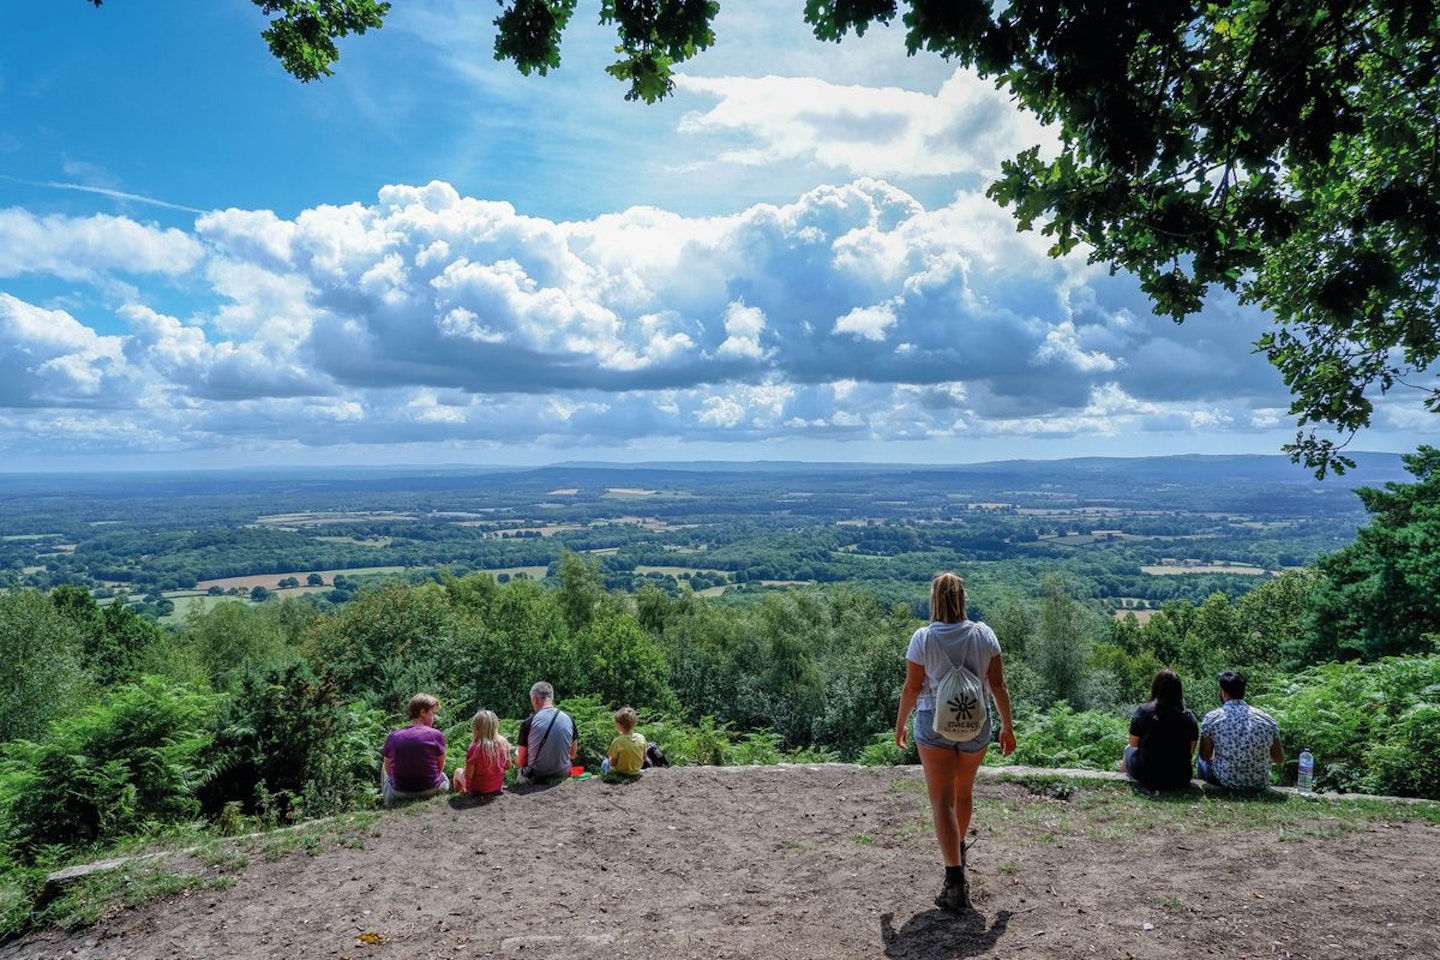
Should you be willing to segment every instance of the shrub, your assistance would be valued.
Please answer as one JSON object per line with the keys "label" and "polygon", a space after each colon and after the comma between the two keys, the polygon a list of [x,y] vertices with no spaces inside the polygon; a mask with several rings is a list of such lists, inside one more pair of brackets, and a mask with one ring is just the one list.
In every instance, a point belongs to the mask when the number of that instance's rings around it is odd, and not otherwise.
{"label": "shrub", "polygon": [[278,821],[331,813],[370,804],[379,783],[379,750],[385,727],[382,713],[364,707],[343,705],[333,681],[327,676],[317,677],[306,665],[294,664],[284,668],[249,671],[241,680],[239,692],[226,708],[216,723],[214,775],[200,793],[207,811],[217,816],[229,802],[238,801],[247,813],[262,813]]}
{"label": "shrub", "polygon": [[738,742],[731,744],[726,752],[725,759],[729,765],[745,766],[754,765],[771,765],[779,763],[784,759],[780,736],[772,731],[750,732],[742,736]]}
{"label": "shrub", "polygon": [[918,763],[920,758],[912,736],[907,741],[907,748],[902,750],[895,744],[893,731],[874,735],[869,743],[861,751],[857,759],[858,764],[869,766],[894,766]]}
{"label": "shrub", "polygon": [[1090,711],[1077,713],[1066,702],[1058,701],[1048,710],[1017,725],[1017,748],[1010,758],[1002,758],[998,749],[991,750],[986,756],[986,763],[1009,763],[1058,768],[1110,769],[1118,762],[1127,741],[1127,727],[1123,719],[1111,714]]}
{"label": "shrub", "polygon": [[114,688],[98,703],[76,715],[55,721],[44,744],[16,740],[0,749],[0,806],[4,811],[7,844],[21,861],[34,862],[48,846],[61,853],[77,847],[113,840],[157,825],[187,820],[199,812],[192,788],[205,774],[195,766],[211,747],[210,729],[217,698],[151,677],[137,683]]}
{"label": "shrub", "polygon": [[717,725],[714,717],[706,716],[700,719],[698,725],[687,729],[688,736],[682,734],[680,738],[681,749],[678,754],[685,760],[698,765],[724,765],[729,742],[725,725]]}
{"label": "shrub", "polygon": [[[1316,783],[1317,789],[1434,797],[1440,788],[1440,739],[1435,732],[1440,716],[1440,655],[1386,658],[1373,663],[1330,663],[1277,682],[1253,700],[1276,718],[1291,758],[1307,746],[1316,756]],[[1285,779],[1294,782],[1294,760],[1286,765]]]}
{"label": "shrub", "polygon": [[[577,763],[598,774],[602,760],[606,757],[609,744],[617,734],[612,709],[602,701],[599,696],[571,697],[556,705],[575,721],[578,735]],[[643,723],[637,727],[642,733],[646,733]],[[468,731],[464,739],[468,746],[469,738]]]}

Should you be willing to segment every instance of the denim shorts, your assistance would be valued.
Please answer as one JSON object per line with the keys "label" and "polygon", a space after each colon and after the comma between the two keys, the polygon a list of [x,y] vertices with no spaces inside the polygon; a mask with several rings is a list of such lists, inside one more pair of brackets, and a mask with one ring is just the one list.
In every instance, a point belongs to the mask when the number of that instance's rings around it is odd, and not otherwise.
{"label": "denim shorts", "polygon": [[916,744],[935,749],[950,749],[963,753],[983,753],[989,746],[989,737],[978,737],[970,741],[958,742],[950,740],[933,731],[934,709],[917,709],[914,714],[913,727],[913,738]]}

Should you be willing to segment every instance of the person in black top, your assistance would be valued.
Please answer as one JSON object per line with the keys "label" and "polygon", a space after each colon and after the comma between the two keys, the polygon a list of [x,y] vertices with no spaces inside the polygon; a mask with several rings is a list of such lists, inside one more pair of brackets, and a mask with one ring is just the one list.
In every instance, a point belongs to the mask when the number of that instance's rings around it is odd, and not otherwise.
{"label": "person in black top", "polygon": [[1130,722],[1128,743],[1119,770],[1149,789],[1175,789],[1187,786],[1193,775],[1193,758],[1200,736],[1198,723],[1193,713],[1184,706],[1181,679],[1171,670],[1161,669],[1152,680],[1151,699],[1137,708]]}

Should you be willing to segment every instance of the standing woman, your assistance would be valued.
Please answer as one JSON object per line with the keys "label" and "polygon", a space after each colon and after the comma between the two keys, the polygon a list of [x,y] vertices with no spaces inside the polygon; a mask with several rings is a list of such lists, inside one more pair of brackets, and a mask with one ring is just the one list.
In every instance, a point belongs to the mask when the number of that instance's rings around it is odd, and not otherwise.
{"label": "standing woman", "polygon": [[965,840],[972,815],[974,781],[992,737],[993,715],[987,708],[985,723],[973,739],[956,743],[934,732],[935,690],[953,666],[963,665],[985,681],[988,696],[993,696],[1001,724],[999,738],[1002,753],[1009,755],[1016,747],[1009,700],[998,639],[988,624],[966,620],[966,598],[963,580],[953,572],[936,575],[931,586],[932,623],[915,631],[907,651],[907,672],[896,717],[895,741],[903,750],[907,744],[906,722],[914,709],[914,734],[924,773],[935,829],[945,867],[944,885],[934,901],[943,909],[961,911],[969,905],[965,873]]}

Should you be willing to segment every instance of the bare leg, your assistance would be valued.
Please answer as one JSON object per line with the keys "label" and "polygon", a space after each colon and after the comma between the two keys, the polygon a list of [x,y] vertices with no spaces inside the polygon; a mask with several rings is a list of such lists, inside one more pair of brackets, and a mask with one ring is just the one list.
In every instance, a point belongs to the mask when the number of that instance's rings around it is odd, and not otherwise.
{"label": "bare leg", "polygon": [[986,752],[962,753],[954,750],[918,745],[937,839],[945,866],[959,866],[964,864],[963,842],[969,827],[973,809],[973,784]]}

